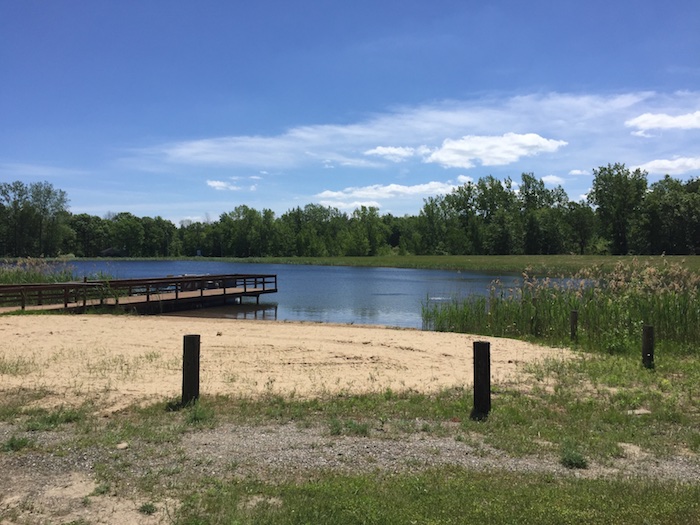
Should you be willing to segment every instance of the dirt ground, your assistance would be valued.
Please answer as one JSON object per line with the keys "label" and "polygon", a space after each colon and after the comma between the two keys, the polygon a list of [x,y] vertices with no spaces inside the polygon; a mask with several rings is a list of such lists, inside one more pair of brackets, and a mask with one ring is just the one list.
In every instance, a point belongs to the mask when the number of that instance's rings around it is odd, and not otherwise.
{"label": "dirt ground", "polygon": [[0,361],[16,372],[2,375],[2,389],[25,388],[44,388],[52,393],[43,403],[82,403],[87,396],[98,400],[104,410],[115,410],[132,404],[180,396],[182,386],[183,336],[191,334],[200,335],[201,394],[255,395],[268,392],[305,397],[331,393],[413,389],[428,392],[456,385],[471,384],[473,377],[473,341],[478,340],[490,341],[492,382],[515,380],[525,363],[538,359],[569,356],[568,350],[548,348],[514,340],[381,327],[237,320],[170,316],[49,315],[0,317]]}

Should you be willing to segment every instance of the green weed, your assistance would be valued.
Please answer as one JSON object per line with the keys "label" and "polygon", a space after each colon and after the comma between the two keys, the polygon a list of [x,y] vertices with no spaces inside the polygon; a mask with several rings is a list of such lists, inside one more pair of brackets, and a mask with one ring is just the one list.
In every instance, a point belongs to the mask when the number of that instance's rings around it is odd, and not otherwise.
{"label": "green weed", "polygon": [[33,446],[33,441],[28,438],[24,437],[11,436],[6,442],[4,442],[0,448],[4,452],[16,452],[29,447]]}

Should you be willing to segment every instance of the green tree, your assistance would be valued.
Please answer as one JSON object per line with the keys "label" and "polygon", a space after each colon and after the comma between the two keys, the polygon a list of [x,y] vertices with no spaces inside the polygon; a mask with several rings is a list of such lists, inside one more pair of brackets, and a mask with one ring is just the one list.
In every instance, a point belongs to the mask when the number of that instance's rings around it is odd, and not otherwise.
{"label": "green tree", "polygon": [[7,256],[56,256],[62,247],[62,237],[68,233],[65,224],[69,216],[67,205],[68,200],[64,191],[55,189],[49,182],[34,183],[27,185],[19,180],[11,183],[0,183],[0,240],[2,253]]}
{"label": "green tree", "polygon": [[629,254],[630,242],[630,236],[641,209],[647,187],[647,173],[637,169],[632,172],[622,164],[617,163],[593,170],[594,176],[592,188],[588,196],[589,202],[596,207],[596,212],[603,235],[610,241],[611,253],[616,254]]}
{"label": "green tree", "polygon": [[64,226],[68,218],[68,199],[65,191],[56,189],[48,181],[30,184],[29,189],[30,201],[35,213],[37,228],[38,255],[47,255],[54,256],[58,254],[62,245],[62,238],[64,234]]}
{"label": "green tree", "polygon": [[698,235],[700,231],[700,196],[699,185],[692,179],[684,184],[679,180],[666,175],[666,177],[650,186],[650,190],[646,194],[638,223],[636,239],[639,251],[654,254],[695,254],[700,246]]}
{"label": "green tree", "polygon": [[507,254],[517,254],[522,252],[523,227],[516,195],[512,187],[512,181],[508,177],[503,183],[492,176],[487,176],[479,180],[477,184],[478,194],[476,199],[478,211],[483,220],[483,248],[485,253],[494,255]]}
{"label": "green tree", "polygon": [[592,240],[596,229],[596,217],[594,212],[590,206],[584,202],[577,203],[575,202],[570,202],[567,207],[567,211],[565,217],[568,227],[570,244],[574,247],[579,254],[583,255],[586,251]]}
{"label": "green tree", "polygon": [[110,252],[115,255],[134,257],[138,257],[142,256],[143,245],[145,234],[142,222],[139,218],[128,212],[122,212],[115,215],[108,221],[108,225],[110,244]]}
{"label": "green tree", "polygon": [[74,233],[73,238],[68,250],[79,257],[96,257],[100,256],[101,252],[109,247],[109,236],[108,225],[105,220],[97,216],[93,216],[88,214],[79,214],[70,216],[68,224]]}
{"label": "green tree", "polygon": [[388,251],[388,238],[389,230],[381,219],[377,207],[370,207],[362,206],[353,212],[350,222],[350,238],[349,255],[355,255],[362,256],[366,255],[373,256],[378,255],[383,252]]}

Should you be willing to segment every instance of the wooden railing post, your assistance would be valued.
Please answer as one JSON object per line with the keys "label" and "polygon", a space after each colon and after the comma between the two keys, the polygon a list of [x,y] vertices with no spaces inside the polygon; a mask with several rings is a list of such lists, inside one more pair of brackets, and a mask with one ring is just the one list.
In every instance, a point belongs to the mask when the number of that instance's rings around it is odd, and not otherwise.
{"label": "wooden railing post", "polygon": [[490,342],[476,341],[473,344],[474,366],[474,406],[470,418],[476,420],[482,420],[486,419],[491,409],[490,370]]}
{"label": "wooden railing post", "polygon": [[200,363],[200,335],[185,335],[183,343],[183,365],[182,392],[181,405],[185,406],[198,399],[199,395]]}

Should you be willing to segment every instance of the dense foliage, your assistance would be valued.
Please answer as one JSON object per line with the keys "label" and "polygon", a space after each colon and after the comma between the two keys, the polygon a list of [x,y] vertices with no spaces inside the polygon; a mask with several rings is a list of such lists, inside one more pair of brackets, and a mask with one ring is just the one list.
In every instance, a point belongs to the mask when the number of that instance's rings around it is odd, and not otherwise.
{"label": "dense foliage", "polygon": [[316,204],[293,208],[278,217],[269,208],[259,211],[242,204],[211,222],[182,221],[178,227],[162,217],[138,217],[124,211],[104,217],[69,212],[67,194],[48,183],[0,183],[0,256],[8,257],[73,255],[81,257],[116,256],[146,257],[189,256],[262,257],[377,256],[391,253],[424,255],[565,254],[696,254],[700,249],[700,178],[684,182],[669,176],[648,186],[645,172],[616,164],[596,169],[588,201],[572,202],[560,186],[550,190],[531,173],[522,174],[520,184],[488,176],[455,188],[450,194],[427,198],[417,216],[380,215],[377,208],[361,206],[351,214]]}

